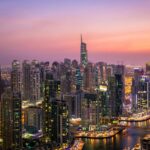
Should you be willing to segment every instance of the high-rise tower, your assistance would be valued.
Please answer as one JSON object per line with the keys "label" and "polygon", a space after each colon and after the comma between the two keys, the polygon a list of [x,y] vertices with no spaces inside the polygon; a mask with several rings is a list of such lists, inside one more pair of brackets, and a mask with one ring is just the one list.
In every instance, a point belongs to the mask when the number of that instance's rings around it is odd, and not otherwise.
{"label": "high-rise tower", "polygon": [[12,91],[15,92],[21,92],[22,88],[21,77],[21,69],[20,62],[18,60],[14,60],[12,63],[12,68],[11,77],[11,81]]}
{"label": "high-rise tower", "polygon": [[21,96],[20,92],[13,92],[12,101],[12,122],[13,120],[12,128],[13,134],[12,132],[13,136],[12,138],[13,142],[13,149],[17,150],[21,150],[22,148],[22,122],[21,118],[22,114],[21,105]]}
{"label": "high-rise tower", "polygon": [[137,109],[140,111],[144,111],[149,110],[150,104],[150,78],[147,76],[140,76],[139,80],[138,78],[137,93],[137,101],[136,99],[137,105]]}
{"label": "high-rise tower", "polygon": [[55,99],[60,92],[60,81],[55,81],[53,80],[53,76],[51,74],[47,74],[46,76],[45,87],[45,95],[43,103],[44,120],[43,123],[43,130],[44,138],[45,142],[51,142],[51,132],[52,128],[51,123],[51,116],[50,116],[52,111],[51,104],[52,99]]}
{"label": "high-rise tower", "polygon": [[2,136],[3,142],[2,146],[3,150],[7,150],[11,148],[12,146],[12,95],[11,88],[6,88],[4,92],[1,97],[2,98],[1,101],[1,106],[2,104],[1,110],[1,114],[2,120],[1,124],[2,128]]}
{"label": "high-rise tower", "polygon": [[88,58],[86,46],[86,42],[85,44],[82,40],[82,34],[81,36],[81,41],[80,54],[80,59],[81,65],[85,67],[86,66],[88,62]]}
{"label": "high-rise tower", "polygon": [[69,129],[68,108],[67,103],[61,99],[60,98],[60,81],[56,80],[54,80],[51,74],[47,74],[46,76],[45,87],[45,95],[43,103],[43,116],[44,114],[43,123],[43,138],[46,143],[51,143],[51,149],[55,149],[58,146],[64,149],[68,146],[68,139]]}
{"label": "high-rise tower", "polygon": [[12,139],[13,145],[13,149],[17,150],[21,150],[22,148],[22,123],[21,119],[22,113],[21,107],[22,103],[21,98],[22,94],[21,96],[22,88],[21,75],[21,71],[20,62],[16,60],[15,59],[12,63],[11,81],[12,93],[12,135],[13,135]]}
{"label": "high-rise tower", "polygon": [[25,100],[29,100],[30,99],[31,87],[30,89],[31,79],[30,78],[31,66],[29,61],[25,60],[22,65],[23,77],[23,99]]}
{"label": "high-rise tower", "polygon": [[31,89],[30,93],[31,93],[30,99],[31,103],[35,104],[37,100],[38,101],[40,98],[40,93],[41,95],[40,90],[40,75],[39,62],[35,60],[33,60],[31,65],[30,80],[30,89],[31,87],[30,91]]}

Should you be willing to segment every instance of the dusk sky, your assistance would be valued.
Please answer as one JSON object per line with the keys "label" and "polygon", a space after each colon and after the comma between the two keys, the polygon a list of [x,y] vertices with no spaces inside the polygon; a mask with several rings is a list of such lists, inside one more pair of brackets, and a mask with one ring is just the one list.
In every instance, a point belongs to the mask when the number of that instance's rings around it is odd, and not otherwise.
{"label": "dusk sky", "polygon": [[75,59],[79,60],[80,56],[80,34],[82,33],[84,42],[86,42],[88,51],[89,60],[93,62],[102,61],[113,63],[123,62],[125,64],[143,64],[150,60],[150,0],[0,0],[0,64],[9,64],[13,59],[17,59],[21,60],[26,59],[30,59],[47,60],[51,62],[55,60],[61,61],[65,58]]}

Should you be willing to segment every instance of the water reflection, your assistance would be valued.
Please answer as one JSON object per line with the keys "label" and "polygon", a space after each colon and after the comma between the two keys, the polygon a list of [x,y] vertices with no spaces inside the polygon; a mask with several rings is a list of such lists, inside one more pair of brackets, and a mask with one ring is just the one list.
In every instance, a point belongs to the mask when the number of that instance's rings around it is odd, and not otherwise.
{"label": "water reflection", "polygon": [[126,134],[121,133],[116,135],[116,136],[109,139],[82,139],[86,142],[85,143],[83,150],[122,150],[126,148],[127,148],[131,149],[136,143],[140,141],[140,138],[149,133],[150,135],[150,120],[142,122],[136,122],[128,123],[128,130]]}

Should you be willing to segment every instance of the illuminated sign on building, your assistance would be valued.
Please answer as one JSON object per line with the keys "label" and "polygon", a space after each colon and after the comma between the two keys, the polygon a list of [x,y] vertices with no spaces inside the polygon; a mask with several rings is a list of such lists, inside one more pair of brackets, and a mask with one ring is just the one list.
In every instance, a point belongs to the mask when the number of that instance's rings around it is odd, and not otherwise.
{"label": "illuminated sign on building", "polygon": [[100,85],[99,88],[100,91],[106,92],[107,90],[107,86],[105,85]]}
{"label": "illuminated sign on building", "polygon": [[131,94],[132,86],[132,77],[125,77],[125,95],[130,95]]}

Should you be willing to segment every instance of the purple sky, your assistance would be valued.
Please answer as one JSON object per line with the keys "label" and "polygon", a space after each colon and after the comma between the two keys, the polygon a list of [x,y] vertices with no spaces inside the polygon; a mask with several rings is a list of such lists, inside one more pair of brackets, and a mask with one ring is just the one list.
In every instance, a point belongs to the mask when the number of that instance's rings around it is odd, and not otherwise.
{"label": "purple sky", "polygon": [[66,57],[79,60],[80,46],[80,34],[83,33],[83,39],[87,44],[89,60],[93,62],[100,61],[104,61],[111,63],[124,62],[124,64],[143,64],[148,61],[150,61],[150,1],[146,0],[123,0],[125,1],[117,0],[53,0],[1,0],[0,3],[0,64],[9,64],[13,59],[17,59],[21,60],[26,59],[30,59],[47,60],[51,62],[55,60],[61,61]]}

